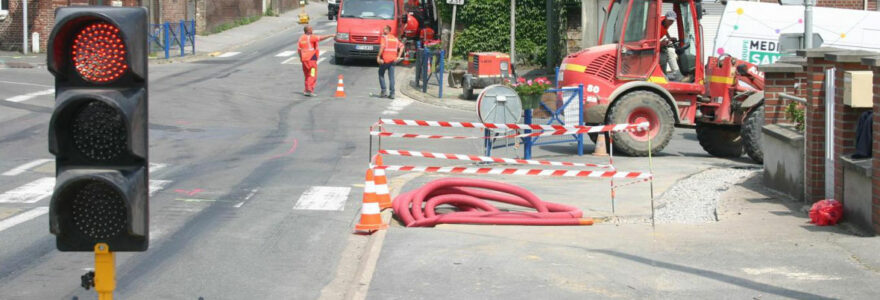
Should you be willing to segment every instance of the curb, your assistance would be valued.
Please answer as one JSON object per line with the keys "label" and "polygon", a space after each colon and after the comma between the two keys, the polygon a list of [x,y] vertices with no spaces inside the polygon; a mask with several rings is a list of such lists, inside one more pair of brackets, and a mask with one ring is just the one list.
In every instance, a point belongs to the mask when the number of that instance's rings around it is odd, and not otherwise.
{"label": "curb", "polygon": [[[406,69],[402,74],[398,80],[398,86],[402,86],[401,93],[417,101],[434,106],[463,111],[476,112],[475,104],[468,108],[466,108],[461,105],[445,102],[444,99],[431,96],[422,92],[411,85],[414,81],[414,73],[412,69]],[[459,99],[450,99],[454,101]]]}

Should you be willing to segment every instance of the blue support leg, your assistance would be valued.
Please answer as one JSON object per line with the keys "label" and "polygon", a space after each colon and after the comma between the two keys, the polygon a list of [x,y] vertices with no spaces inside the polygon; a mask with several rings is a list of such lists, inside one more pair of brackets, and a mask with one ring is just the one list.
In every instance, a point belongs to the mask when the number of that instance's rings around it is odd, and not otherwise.
{"label": "blue support leg", "polygon": [[166,21],[163,25],[164,46],[165,58],[165,59],[169,59],[170,57],[170,24]]}
{"label": "blue support leg", "polygon": [[185,56],[186,41],[187,37],[184,20],[179,22],[180,36],[179,42],[180,50],[180,56],[183,57]]}
{"label": "blue support leg", "polygon": [[[532,138],[527,136],[524,140],[524,159],[530,159],[531,157]],[[524,118],[525,124],[532,124],[532,109],[528,109],[524,111]],[[526,128],[525,133],[531,133],[531,130],[527,129]]]}

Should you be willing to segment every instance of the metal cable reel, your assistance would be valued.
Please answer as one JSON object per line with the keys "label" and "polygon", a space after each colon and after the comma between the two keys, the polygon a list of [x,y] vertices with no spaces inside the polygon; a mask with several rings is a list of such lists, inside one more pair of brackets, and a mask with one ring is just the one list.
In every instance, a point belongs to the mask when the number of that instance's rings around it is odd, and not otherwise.
{"label": "metal cable reel", "polygon": [[[489,123],[515,124],[520,122],[522,116],[523,110],[518,94],[512,88],[502,85],[495,84],[484,88],[477,98],[476,102],[478,118],[481,123]],[[488,129],[493,136],[502,135],[509,135],[513,134],[514,130],[508,129]],[[487,155],[490,154],[491,149],[494,138],[486,141],[484,145]],[[510,146],[509,139],[505,139],[505,145]],[[516,138],[513,142],[518,145]]]}

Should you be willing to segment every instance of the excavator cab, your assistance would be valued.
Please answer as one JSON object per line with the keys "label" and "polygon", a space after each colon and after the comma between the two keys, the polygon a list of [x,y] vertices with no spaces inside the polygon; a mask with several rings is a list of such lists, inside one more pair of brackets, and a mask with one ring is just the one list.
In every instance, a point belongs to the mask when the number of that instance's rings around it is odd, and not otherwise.
{"label": "excavator cab", "polygon": [[[702,35],[700,31],[699,19],[702,15],[700,2],[689,0],[618,0],[611,2],[601,37],[602,44],[617,44],[617,78],[623,80],[645,80],[664,84],[670,81],[686,83],[694,83],[703,74],[700,59],[702,55]],[[674,12],[675,17],[667,30],[663,30],[663,21],[668,12]],[[673,87],[670,92],[681,89],[691,92],[695,87],[681,86],[677,88]],[[673,69],[672,64],[677,65],[681,76],[672,76]],[[667,38],[662,33],[668,30],[674,42],[667,42]],[[666,55],[668,51],[674,51],[675,55]],[[668,10],[663,12],[665,2]]]}

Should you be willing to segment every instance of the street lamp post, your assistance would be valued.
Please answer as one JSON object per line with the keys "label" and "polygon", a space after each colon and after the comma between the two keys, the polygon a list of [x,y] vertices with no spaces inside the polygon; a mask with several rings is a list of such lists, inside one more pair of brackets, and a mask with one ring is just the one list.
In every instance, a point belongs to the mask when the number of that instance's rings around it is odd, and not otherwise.
{"label": "street lamp post", "polygon": [[814,0],[804,0],[804,8],[805,6],[804,15],[804,49],[808,49],[813,47],[813,10]]}

